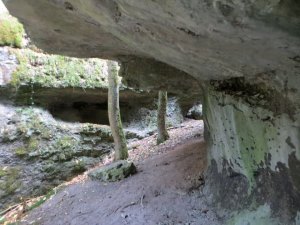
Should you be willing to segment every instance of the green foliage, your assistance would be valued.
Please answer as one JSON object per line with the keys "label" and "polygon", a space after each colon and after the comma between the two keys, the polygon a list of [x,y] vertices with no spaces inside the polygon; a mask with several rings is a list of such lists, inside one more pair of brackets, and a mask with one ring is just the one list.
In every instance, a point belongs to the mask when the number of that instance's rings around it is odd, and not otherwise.
{"label": "green foliage", "polygon": [[95,59],[81,59],[73,58],[57,55],[46,55],[41,53],[37,53],[28,49],[20,51],[12,50],[12,53],[15,54],[19,62],[19,65],[16,70],[12,75],[11,85],[17,87],[21,85],[29,85],[31,84],[37,86],[44,87],[63,88],[68,87],[91,88],[107,88],[107,79],[105,74],[103,74],[106,64],[105,60]]}
{"label": "green foliage", "polygon": [[4,17],[6,18],[0,18],[0,46],[10,46],[20,48],[22,47],[22,40],[24,33],[24,29],[21,23],[18,22],[18,20],[12,17],[8,16]]}

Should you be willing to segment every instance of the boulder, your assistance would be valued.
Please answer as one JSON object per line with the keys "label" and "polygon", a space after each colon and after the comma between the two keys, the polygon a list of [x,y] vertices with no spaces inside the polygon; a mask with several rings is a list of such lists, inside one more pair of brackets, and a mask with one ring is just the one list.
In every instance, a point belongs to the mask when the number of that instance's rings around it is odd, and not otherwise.
{"label": "boulder", "polygon": [[92,171],[87,175],[93,179],[94,179],[106,182],[113,182],[118,181],[136,173],[137,171],[135,166],[133,162],[129,162],[125,160],[121,160],[121,161],[114,162],[106,166],[101,167],[96,169]]}
{"label": "boulder", "polygon": [[187,118],[196,119],[194,120],[199,120],[203,119],[202,108],[202,104],[197,104],[195,105],[191,108],[189,110],[187,114],[186,115]]}

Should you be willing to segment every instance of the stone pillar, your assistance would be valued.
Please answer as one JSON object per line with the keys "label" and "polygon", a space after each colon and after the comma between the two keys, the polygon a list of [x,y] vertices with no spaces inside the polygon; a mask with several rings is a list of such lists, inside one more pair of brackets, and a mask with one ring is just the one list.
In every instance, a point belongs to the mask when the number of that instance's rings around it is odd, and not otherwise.
{"label": "stone pillar", "polygon": [[[206,132],[206,139],[208,143],[208,155],[209,165],[207,173],[205,191],[210,202],[221,208],[233,213],[232,224],[300,224],[300,126],[299,111],[286,97],[279,98],[280,94],[276,94],[274,90],[265,92],[261,89],[247,84],[241,84],[240,87],[228,85],[221,82],[207,85],[203,105],[203,110]],[[274,100],[270,98],[275,98],[275,104],[282,105],[281,110],[272,111]],[[223,87],[217,86],[222,83]]]}

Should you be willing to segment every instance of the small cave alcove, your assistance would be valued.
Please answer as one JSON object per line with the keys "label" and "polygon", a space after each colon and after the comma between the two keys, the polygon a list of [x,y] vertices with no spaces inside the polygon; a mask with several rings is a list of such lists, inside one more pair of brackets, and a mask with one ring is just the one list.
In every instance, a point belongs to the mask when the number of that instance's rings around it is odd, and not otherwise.
{"label": "small cave alcove", "polygon": [[107,106],[107,102],[101,103],[79,102],[74,102],[70,103],[56,103],[52,104],[49,108],[50,113],[56,118],[67,122],[93,123],[96,124],[109,125]]}

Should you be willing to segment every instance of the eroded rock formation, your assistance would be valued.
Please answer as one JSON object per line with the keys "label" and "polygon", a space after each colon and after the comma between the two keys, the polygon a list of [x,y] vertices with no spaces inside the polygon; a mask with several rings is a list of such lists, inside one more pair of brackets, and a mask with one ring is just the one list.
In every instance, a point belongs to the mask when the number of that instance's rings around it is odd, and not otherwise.
{"label": "eroded rock formation", "polygon": [[102,156],[110,152],[112,148],[112,138],[109,126],[103,125],[71,123],[67,123],[55,120],[47,111],[35,108],[23,107],[15,107],[0,104],[0,150],[1,154],[0,159],[0,197],[1,201],[0,208],[2,209],[13,203],[19,202],[21,197],[25,199],[29,197],[41,195],[46,193],[56,186],[95,165],[101,161]]}
{"label": "eroded rock formation", "polygon": [[[101,162],[103,156],[111,152],[113,139],[108,125],[107,104],[107,60],[93,59],[86,60],[40,53],[27,49],[19,49],[7,47],[0,47],[0,200],[0,210],[23,199],[43,194],[49,191],[54,187]],[[121,108],[126,130],[125,134],[128,139],[141,138],[156,130],[156,94],[152,92],[147,92],[140,90],[134,90],[122,85],[121,94]],[[175,126],[182,122],[183,116],[180,105],[176,97],[172,97],[168,104],[168,126]]]}
{"label": "eroded rock formation", "polygon": [[[299,224],[300,218],[299,198],[300,194],[299,177],[300,141],[300,96],[299,92],[300,78],[300,3],[295,0],[242,1],[196,0],[159,1],[133,0],[107,0],[103,1],[91,0],[84,1],[76,0],[62,1],[52,0],[7,0],[6,4],[12,14],[18,17],[24,24],[34,42],[40,47],[50,52],[81,57],[94,57],[111,58],[120,60],[128,84],[148,86],[155,89],[154,83],[167,84],[170,79],[172,84],[194,85],[196,79],[204,87],[198,92],[204,95],[204,115],[206,130],[206,137],[209,143],[209,153],[210,164],[208,169],[206,190],[212,201],[222,208],[234,210],[233,217],[228,219],[229,224],[244,224],[245,220],[251,224]],[[153,65],[158,64],[166,64],[172,68],[172,73],[143,66],[142,62]],[[126,75],[126,68],[138,72],[139,79],[133,79]]]}

